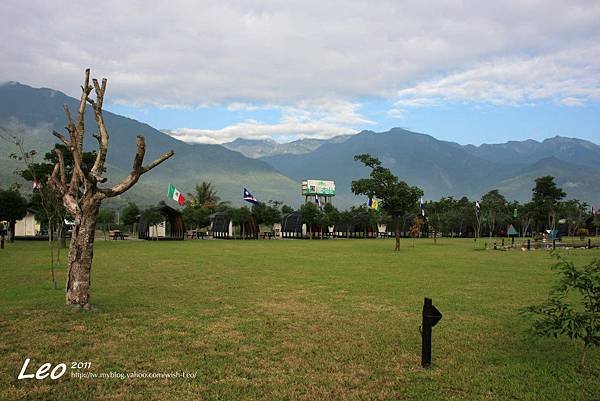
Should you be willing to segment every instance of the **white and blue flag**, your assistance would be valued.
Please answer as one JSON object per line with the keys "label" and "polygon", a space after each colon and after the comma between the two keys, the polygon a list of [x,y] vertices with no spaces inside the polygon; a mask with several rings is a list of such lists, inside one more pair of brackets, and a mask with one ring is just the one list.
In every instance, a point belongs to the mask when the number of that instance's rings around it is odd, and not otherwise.
{"label": "white and blue flag", "polygon": [[243,200],[250,203],[257,204],[259,203],[256,198],[245,188],[244,187]]}

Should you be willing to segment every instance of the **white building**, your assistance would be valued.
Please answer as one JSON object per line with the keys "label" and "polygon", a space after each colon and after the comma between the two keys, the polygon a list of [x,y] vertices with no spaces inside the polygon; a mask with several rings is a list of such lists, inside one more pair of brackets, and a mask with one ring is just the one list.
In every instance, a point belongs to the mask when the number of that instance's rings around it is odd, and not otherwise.
{"label": "white building", "polygon": [[41,227],[40,223],[35,219],[35,215],[29,210],[26,215],[23,219],[17,221],[15,225],[15,237],[32,237],[40,235]]}

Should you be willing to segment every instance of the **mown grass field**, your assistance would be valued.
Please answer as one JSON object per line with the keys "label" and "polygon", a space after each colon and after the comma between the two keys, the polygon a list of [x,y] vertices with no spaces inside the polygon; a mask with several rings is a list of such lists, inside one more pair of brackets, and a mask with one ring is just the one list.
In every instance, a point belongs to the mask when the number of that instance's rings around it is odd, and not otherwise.
{"label": "mown grass field", "polygon": [[[410,240],[403,240],[401,253],[393,253],[393,240],[294,240],[274,241],[96,242],[92,282],[94,311],[81,311],[64,306],[64,291],[51,289],[46,243],[17,242],[0,251],[0,400],[86,400],[90,399],[165,400],[319,400],[323,399],[356,400],[600,400],[600,349],[591,350],[589,371],[581,373],[576,369],[581,345],[565,339],[528,340],[524,334],[529,322],[518,309],[544,300],[556,274],[548,268],[554,262],[547,251],[474,251],[472,240],[439,240],[437,245],[423,238],[412,248]],[[71,376],[71,368],[60,380],[16,380],[26,357],[32,358],[32,371],[45,362],[91,361],[89,372],[198,372],[193,379],[78,379]],[[433,367],[427,370],[420,368],[420,315],[424,296],[429,296],[445,316],[433,331]],[[600,249],[562,251],[582,263],[600,255]],[[65,265],[58,269],[59,284],[64,287]]]}

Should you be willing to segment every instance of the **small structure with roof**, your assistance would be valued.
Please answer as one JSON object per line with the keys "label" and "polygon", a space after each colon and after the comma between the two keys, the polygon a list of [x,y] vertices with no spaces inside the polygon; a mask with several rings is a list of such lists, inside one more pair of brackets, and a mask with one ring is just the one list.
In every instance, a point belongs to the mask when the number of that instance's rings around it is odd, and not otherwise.
{"label": "small structure with roof", "polygon": [[227,213],[223,212],[217,212],[210,215],[209,218],[211,222],[210,229],[213,238],[217,238],[226,239],[233,237],[233,225],[231,219]]}
{"label": "small structure with roof", "polygon": [[185,230],[182,215],[180,211],[167,205],[162,201],[152,209],[160,213],[164,218],[163,222],[155,225],[149,225],[144,219],[142,214],[138,224],[138,237],[141,239],[145,239],[149,240],[153,239],[166,240],[183,240],[185,236]]}
{"label": "small structure with roof", "polygon": [[299,212],[291,212],[293,213],[286,214],[282,217],[281,230],[281,238],[302,238],[303,234],[303,227],[302,214]]}

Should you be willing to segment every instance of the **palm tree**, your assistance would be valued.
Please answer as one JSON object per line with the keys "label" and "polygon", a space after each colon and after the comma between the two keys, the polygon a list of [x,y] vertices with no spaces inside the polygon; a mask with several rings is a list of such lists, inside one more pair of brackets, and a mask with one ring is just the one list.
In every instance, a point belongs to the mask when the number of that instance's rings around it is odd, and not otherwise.
{"label": "palm tree", "polygon": [[195,193],[187,193],[192,207],[200,207],[210,209],[217,209],[223,207],[229,203],[225,201],[221,201],[221,198],[217,194],[216,190],[212,183],[203,181],[195,186]]}

